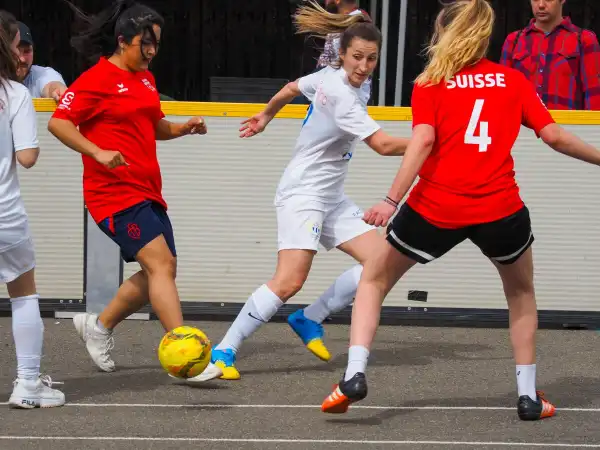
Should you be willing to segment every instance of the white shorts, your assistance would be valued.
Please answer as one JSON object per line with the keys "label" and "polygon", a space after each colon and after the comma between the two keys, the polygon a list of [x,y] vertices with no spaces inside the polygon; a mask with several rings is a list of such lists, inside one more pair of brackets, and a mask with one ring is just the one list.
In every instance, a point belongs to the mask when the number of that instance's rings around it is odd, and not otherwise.
{"label": "white shorts", "polygon": [[294,196],[285,200],[283,204],[276,206],[278,226],[278,250],[299,249],[318,251],[319,242],[328,251],[352,239],[376,228],[367,224],[362,220],[363,212],[353,201],[346,197],[339,203],[328,204],[316,201],[312,198],[303,196]]}
{"label": "white shorts", "polygon": [[34,268],[36,263],[34,246],[31,238],[27,238],[16,245],[0,252],[0,282],[5,283],[12,282],[20,276]]}

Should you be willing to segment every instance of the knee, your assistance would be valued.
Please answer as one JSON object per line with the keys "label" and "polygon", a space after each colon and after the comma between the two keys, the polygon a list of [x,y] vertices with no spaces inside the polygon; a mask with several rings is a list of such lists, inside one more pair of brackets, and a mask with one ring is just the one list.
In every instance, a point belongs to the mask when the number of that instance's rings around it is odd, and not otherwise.
{"label": "knee", "polygon": [[272,282],[273,286],[272,287],[273,292],[283,301],[285,301],[297,294],[302,288],[307,278],[305,274],[290,274],[286,276],[282,277],[276,277]]}
{"label": "knee", "polygon": [[174,279],[176,278],[177,270],[177,262],[175,257],[171,256],[164,256],[153,260],[146,263],[144,267],[144,271],[147,277],[150,278],[159,276],[162,277],[166,277]]}

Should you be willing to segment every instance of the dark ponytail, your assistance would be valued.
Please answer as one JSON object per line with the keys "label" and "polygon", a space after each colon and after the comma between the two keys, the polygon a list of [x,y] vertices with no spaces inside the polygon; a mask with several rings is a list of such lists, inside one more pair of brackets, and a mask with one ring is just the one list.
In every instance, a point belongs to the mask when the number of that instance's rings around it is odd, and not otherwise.
{"label": "dark ponytail", "polygon": [[91,63],[95,63],[102,56],[107,57],[112,56],[118,48],[118,38],[122,37],[125,43],[130,44],[134,37],[141,34],[148,34],[155,45],[157,44],[157,39],[153,30],[153,25],[164,26],[164,18],[151,8],[132,0],[116,0],[112,5],[95,15],[87,15],[69,1],[64,0],[74,12],[79,26],[75,35],[71,39],[71,46]]}

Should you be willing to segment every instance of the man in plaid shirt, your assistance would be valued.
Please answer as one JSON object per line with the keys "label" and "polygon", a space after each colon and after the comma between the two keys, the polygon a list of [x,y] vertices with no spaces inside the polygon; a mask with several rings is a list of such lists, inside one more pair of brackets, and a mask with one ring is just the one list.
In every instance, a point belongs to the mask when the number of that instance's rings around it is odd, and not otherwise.
{"label": "man in plaid shirt", "polygon": [[591,31],[582,29],[574,25],[569,18],[563,18],[563,6],[566,0],[531,0],[534,17],[526,28],[511,33],[507,38],[502,49],[501,64],[520,70],[536,87],[538,94],[550,110],[600,110],[600,48],[596,35]]}

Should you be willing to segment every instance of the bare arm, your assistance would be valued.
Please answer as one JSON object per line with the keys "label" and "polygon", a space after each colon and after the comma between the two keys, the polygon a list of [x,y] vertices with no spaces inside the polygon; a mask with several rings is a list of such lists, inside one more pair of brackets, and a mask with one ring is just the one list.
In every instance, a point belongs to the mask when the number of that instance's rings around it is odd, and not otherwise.
{"label": "bare arm", "polygon": [[165,119],[161,119],[158,123],[156,129],[156,140],[169,140],[177,138],[183,136],[183,128],[184,124],[174,123],[169,121]]}
{"label": "bare arm", "polygon": [[407,148],[400,168],[388,193],[388,198],[392,199],[395,203],[400,203],[414,182],[423,164],[429,155],[433,147],[435,140],[435,131],[433,127],[429,125],[417,125],[414,129],[413,136]]}
{"label": "bare arm", "polygon": [[77,128],[71,121],[62,119],[50,118],[48,125],[48,130],[51,133],[66,146],[79,153],[94,158],[102,150],[82,135]]}
{"label": "bare arm", "polygon": [[117,151],[101,149],[82,135],[77,128],[71,121],[57,118],[51,118],[48,124],[48,130],[59,140],[65,145],[78,153],[91,157],[99,163],[110,169],[120,166],[128,165],[121,153]]}
{"label": "bare arm", "polygon": [[285,86],[276,94],[270,100],[263,111],[241,122],[240,135],[241,138],[249,138],[263,132],[267,126],[281,109],[302,93],[299,88],[297,80],[289,83]]}
{"label": "bare arm", "polygon": [[185,136],[192,134],[206,134],[207,130],[206,123],[202,117],[193,117],[185,123],[174,123],[162,118],[158,123],[155,132],[156,136],[156,140],[170,140]]}
{"label": "bare arm", "polygon": [[40,150],[38,146],[37,148],[29,148],[21,150],[16,152],[16,158],[20,165],[26,169],[30,169],[34,166],[38,159]]}
{"label": "bare arm", "polygon": [[58,102],[64,93],[68,88],[62,83],[58,81],[54,81],[47,83],[44,87],[42,91],[42,98],[52,98]]}
{"label": "bare arm", "polygon": [[365,143],[377,153],[383,156],[403,156],[411,139],[390,136],[381,130],[379,130],[364,140]]}
{"label": "bare arm", "polygon": [[297,81],[292,81],[294,82],[290,82],[285,86],[274,96],[271,99],[263,112],[264,114],[272,119],[283,107],[290,103],[293,99],[301,94]]}
{"label": "bare arm", "polygon": [[600,165],[600,152],[594,147],[588,144],[573,134],[556,124],[550,124],[542,129],[540,133],[541,139],[549,146],[556,151],[563,154],[582,161],[597,165]]}

